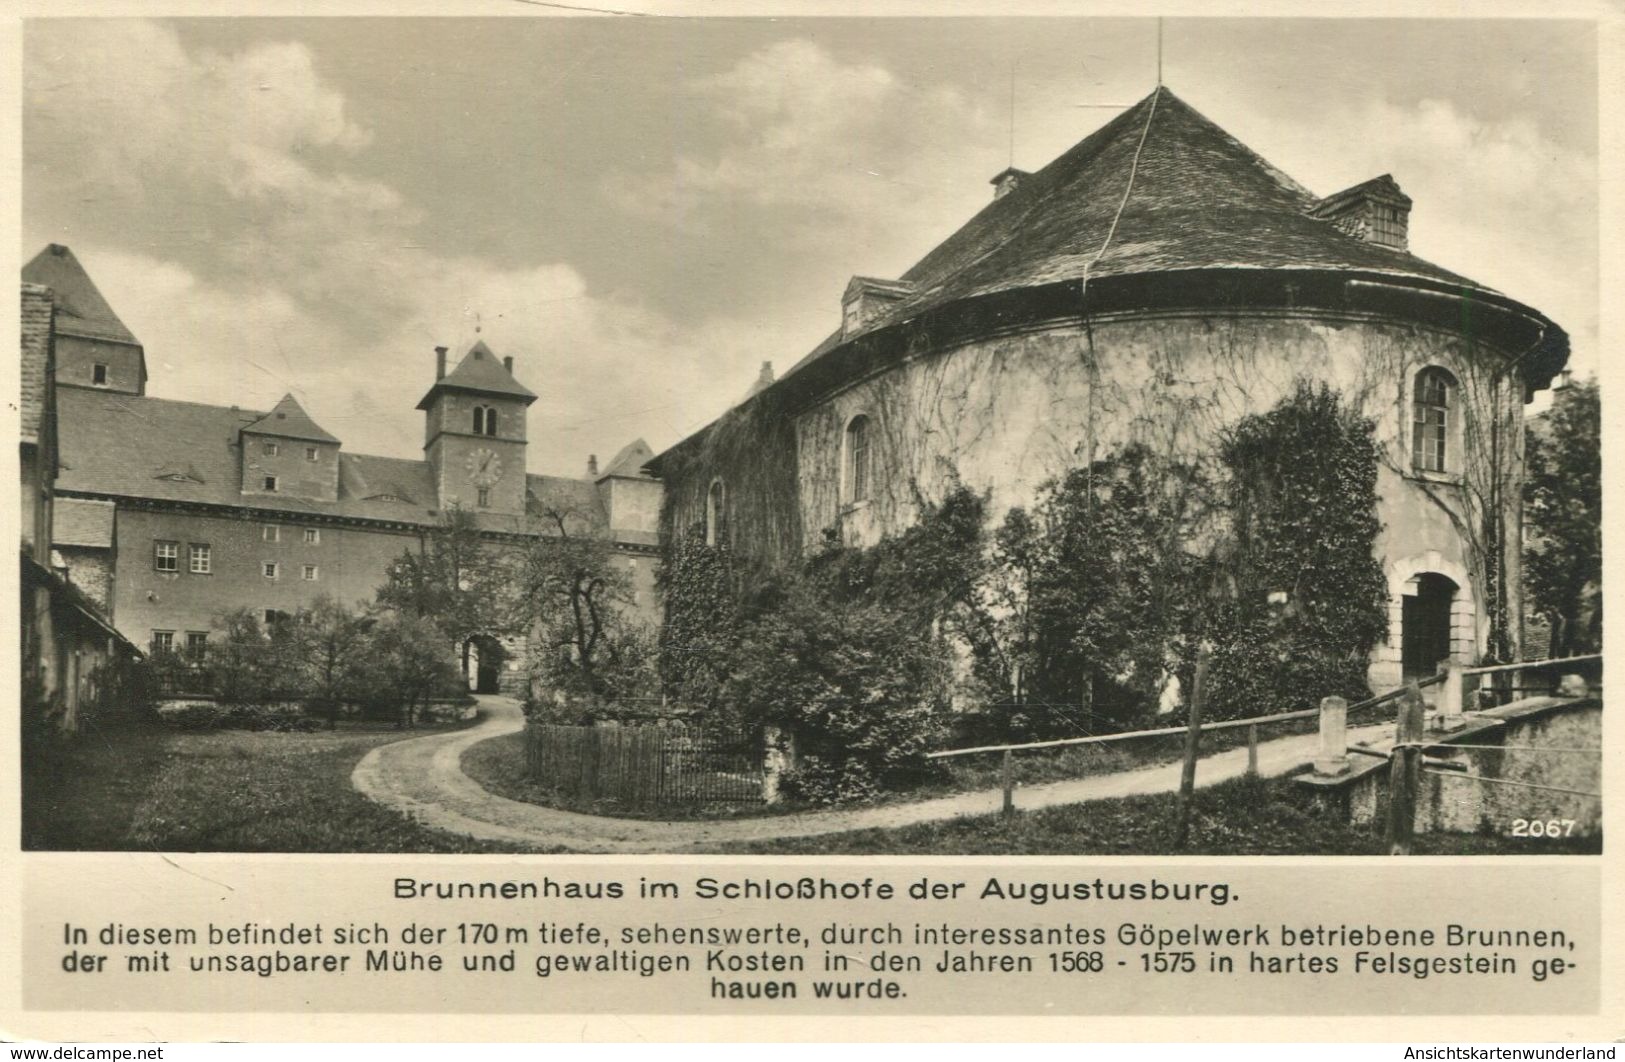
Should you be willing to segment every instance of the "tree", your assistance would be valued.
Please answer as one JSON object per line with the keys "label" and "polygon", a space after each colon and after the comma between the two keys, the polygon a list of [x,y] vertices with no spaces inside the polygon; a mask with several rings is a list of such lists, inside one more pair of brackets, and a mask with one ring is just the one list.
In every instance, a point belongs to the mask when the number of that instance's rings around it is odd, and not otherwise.
{"label": "tree", "polygon": [[432,620],[454,652],[472,635],[512,629],[516,618],[513,590],[515,571],[510,552],[483,537],[472,512],[455,507],[447,511],[440,526],[422,534],[417,551],[407,550],[392,563],[375,599],[380,607]]}
{"label": "tree", "polygon": [[358,669],[370,649],[368,633],[375,621],[369,617],[360,615],[330,597],[321,596],[308,608],[300,611],[293,619],[294,648],[306,677],[306,686],[313,701],[325,709],[329,729],[335,729],[341,702],[355,690]]}
{"label": "tree", "polygon": [[357,677],[375,703],[393,705],[397,726],[416,727],[420,709],[433,699],[458,686],[458,668],[440,627],[429,618],[405,612],[389,612],[380,616],[370,629],[357,670]]}
{"label": "tree", "polygon": [[556,533],[538,538],[526,554],[520,581],[522,592],[520,608],[541,648],[535,665],[539,677],[558,689],[597,701],[614,694],[615,673],[653,653],[653,648],[631,634],[623,610],[633,603],[630,577],[614,564],[611,544],[591,523],[564,509],[550,509],[544,514]]}
{"label": "tree", "polygon": [[205,662],[211,687],[222,703],[261,704],[301,697],[306,693],[296,647],[295,631],[291,616],[282,615],[263,627],[254,609],[238,608],[217,617],[215,625],[222,637],[208,641]]}
{"label": "tree", "polygon": [[1526,443],[1526,475],[1523,496],[1526,525],[1525,580],[1534,611],[1551,623],[1551,656],[1601,649],[1602,586],[1600,396],[1596,381],[1580,381],[1558,390],[1542,423],[1529,425]]}

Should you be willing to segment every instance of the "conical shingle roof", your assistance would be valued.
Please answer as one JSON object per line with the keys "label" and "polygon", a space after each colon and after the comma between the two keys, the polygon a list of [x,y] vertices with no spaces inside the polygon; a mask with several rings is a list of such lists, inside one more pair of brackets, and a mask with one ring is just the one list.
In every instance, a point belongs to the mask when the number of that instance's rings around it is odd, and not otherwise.
{"label": "conical shingle roof", "polygon": [[340,440],[315,423],[291,394],[286,394],[269,413],[243,428],[244,432],[335,444],[339,444]]}

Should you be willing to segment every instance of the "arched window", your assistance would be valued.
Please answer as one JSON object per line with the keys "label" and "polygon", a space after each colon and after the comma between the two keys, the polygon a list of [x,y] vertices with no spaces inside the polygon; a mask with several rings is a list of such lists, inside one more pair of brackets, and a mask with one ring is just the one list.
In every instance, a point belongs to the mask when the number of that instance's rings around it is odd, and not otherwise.
{"label": "arched window", "polygon": [[1450,439],[1454,426],[1452,422],[1452,405],[1456,397],[1456,381],[1446,370],[1430,366],[1418,373],[1415,379],[1413,406],[1412,464],[1416,470],[1428,472],[1446,472],[1455,456],[1450,450]]}
{"label": "arched window", "polygon": [[485,411],[485,434],[489,436],[495,436],[497,433],[497,410],[488,406]]}
{"label": "arched window", "polygon": [[472,430],[474,434],[479,435],[485,434],[485,407],[481,406],[475,406],[472,411],[473,421]]}
{"label": "arched window", "polygon": [[724,482],[719,478],[712,481],[708,490],[706,506],[706,544],[712,546],[719,546],[728,543],[727,522],[727,507],[726,488]]}
{"label": "arched window", "polygon": [[872,487],[872,452],[870,421],[868,417],[860,414],[849,421],[845,434],[845,451],[843,476],[845,488],[843,501],[849,504],[869,500]]}

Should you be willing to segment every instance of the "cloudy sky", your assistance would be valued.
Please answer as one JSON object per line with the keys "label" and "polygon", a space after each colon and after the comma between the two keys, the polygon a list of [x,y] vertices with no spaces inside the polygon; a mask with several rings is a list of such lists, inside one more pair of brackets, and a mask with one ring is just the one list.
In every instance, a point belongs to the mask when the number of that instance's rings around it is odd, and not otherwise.
{"label": "cloudy sky", "polygon": [[[1012,161],[1034,170],[1155,86],[1155,21],[1129,19],[241,19],[31,21],[24,31],[24,259],[52,240],[72,246],[123,319],[146,345],[153,395],[266,408],[289,390],[351,450],[415,457],[423,440],[415,403],[432,379],[432,347],[467,348],[478,330],[540,397],[530,416],[531,471],[579,475],[587,453],[607,454],[640,435],[658,450],[705,423],[744,392],[764,359],[784,369],[839,324],[839,295],[853,273],[895,277],[987,202],[989,177]],[[1541,308],[1572,333],[1580,371],[1596,366],[1596,53],[1590,25],[1571,21],[1176,20],[1166,23],[1165,81],[1180,96],[1320,195],[1389,171],[1413,199],[1412,251]]]}

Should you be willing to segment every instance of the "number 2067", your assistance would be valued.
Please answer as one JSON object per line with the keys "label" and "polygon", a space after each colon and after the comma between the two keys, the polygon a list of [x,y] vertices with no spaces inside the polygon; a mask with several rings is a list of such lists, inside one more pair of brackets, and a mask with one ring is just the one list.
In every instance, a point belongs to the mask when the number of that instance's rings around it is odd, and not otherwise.
{"label": "number 2067", "polygon": [[1572,835],[1577,820],[1567,819],[1551,819],[1547,820],[1518,818],[1512,822],[1511,837],[1567,837]]}

